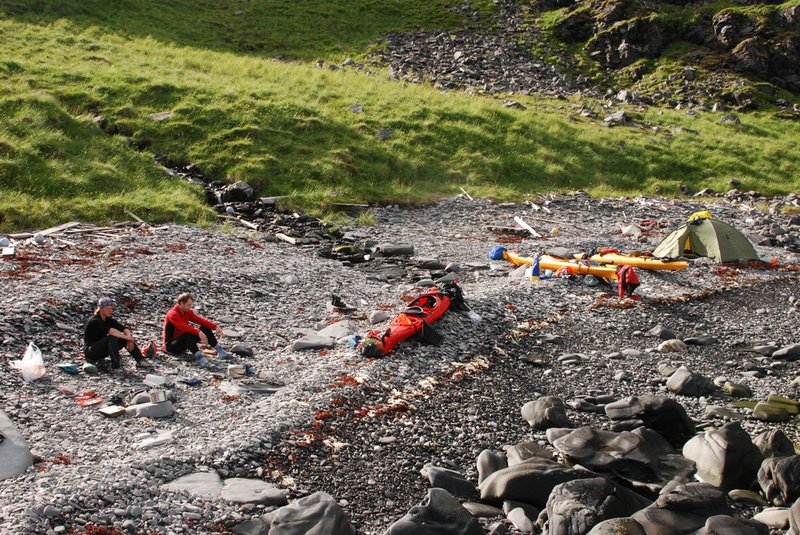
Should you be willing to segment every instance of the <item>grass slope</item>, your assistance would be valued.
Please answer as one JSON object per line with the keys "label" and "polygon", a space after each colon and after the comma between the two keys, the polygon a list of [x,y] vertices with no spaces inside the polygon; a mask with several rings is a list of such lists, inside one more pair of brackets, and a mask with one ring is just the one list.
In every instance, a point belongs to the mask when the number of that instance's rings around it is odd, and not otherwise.
{"label": "grass slope", "polygon": [[[0,230],[40,227],[73,218],[100,221],[123,217],[126,208],[150,220],[208,221],[213,217],[198,189],[164,176],[152,162],[153,153],[198,165],[212,178],[249,181],[263,195],[291,194],[299,206],[319,209],[334,201],[422,202],[466,188],[473,194],[515,199],[529,192],[581,188],[600,194],[649,191],[657,185],[672,192],[680,180],[692,187],[724,188],[729,177],[741,178],[747,187],[769,192],[797,191],[800,180],[799,125],[762,112],[743,116],[743,126],[720,125],[717,113],[689,117],[680,112],[652,110],[636,119],[658,129],[605,128],[599,121],[567,118],[578,103],[521,98],[528,110],[508,109],[495,100],[390,81],[382,73],[371,77],[359,71],[318,69],[302,62],[288,63],[268,59],[276,53],[302,58],[355,56],[392,26],[406,29],[457,24],[459,19],[439,2],[402,2],[417,9],[387,10],[395,2],[308,2],[297,8],[287,2],[256,0],[246,3],[176,1],[157,11],[154,2],[127,0],[108,8],[98,2],[5,1],[0,35]],[[248,32],[218,31],[197,21],[224,20],[221,11],[248,27]],[[330,21],[319,28],[302,27],[309,9]],[[248,48],[244,42],[274,23],[273,33]],[[237,6],[276,17],[262,20],[254,15],[236,15]],[[101,114],[117,134],[108,136],[94,121]],[[281,13],[306,13],[299,17],[281,27]],[[352,35],[343,29],[349,20],[358,20],[361,28]],[[172,111],[168,120],[152,120],[150,113]],[[381,127],[393,130],[388,141],[375,135]],[[363,106],[363,114],[351,111],[352,104]],[[381,18],[383,10],[397,19]]]}

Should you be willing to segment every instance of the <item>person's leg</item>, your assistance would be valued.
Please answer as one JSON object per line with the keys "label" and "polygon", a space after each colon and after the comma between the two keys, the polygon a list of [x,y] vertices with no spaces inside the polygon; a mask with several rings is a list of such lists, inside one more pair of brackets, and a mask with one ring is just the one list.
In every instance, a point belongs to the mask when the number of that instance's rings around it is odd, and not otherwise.
{"label": "person's leg", "polygon": [[201,327],[200,330],[207,336],[208,340],[208,345],[214,348],[219,356],[222,358],[226,358],[230,357],[230,353],[227,352],[221,345],[217,339],[213,331],[206,327]]}
{"label": "person's leg", "polygon": [[111,367],[115,369],[120,367],[121,360],[120,355],[120,350],[125,347],[126,341],[120,338],[108,336],[109,340],[108,344],[109,348],[109,355],[111,359]]}
{"label": "person's leg", "polygon": [[166,344],[166,349],[170,354],[177,355],[184,351],[188,350],[196,355],[199,351],[198,342],[199,344],[199,337],[190,333],[185,333]]}
{"label": "person's leg", "polygon": [[85,348],[84,355],[87,361],[94,363],[100,362],[110,355],[110,348],[109,341],[114,337],[106,336],[97,341],[93,344]]}
{"label": "person's leg", "polygon": [[133,357],[136,362],[140,361],[143,357],[141,351],[135,341],[127,341],[125,347],[129,354]]}

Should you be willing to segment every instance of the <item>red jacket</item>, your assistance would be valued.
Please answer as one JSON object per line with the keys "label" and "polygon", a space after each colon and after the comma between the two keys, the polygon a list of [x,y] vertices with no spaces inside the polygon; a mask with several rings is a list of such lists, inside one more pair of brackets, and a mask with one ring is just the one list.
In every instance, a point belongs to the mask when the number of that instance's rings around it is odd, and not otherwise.
{"label": "red jacket", "polygon": [[[177,303],[165,316],[163,330],[163,341],[164,345],[185,333],[190,333],[196,335],[200,333],[199,329],[191,325],[190,322],[215,330],[218,325],[198,315],[192,310],[182,313]],[[167,325],[172,324],[172,338],[167,340]]]}

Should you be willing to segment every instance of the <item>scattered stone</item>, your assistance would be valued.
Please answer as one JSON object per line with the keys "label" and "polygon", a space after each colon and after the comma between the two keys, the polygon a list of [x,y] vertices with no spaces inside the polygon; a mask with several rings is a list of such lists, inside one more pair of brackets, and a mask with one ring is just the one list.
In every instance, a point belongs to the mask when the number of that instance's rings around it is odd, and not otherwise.
{"label": "scattered stone", "polygon": [[736,398],[751,398],[753,395],[753,391],[747,386],[742,384],[726,381],[723,386],[723,390],[730,396]]}
{"label": "scattered stone", "polygon": [[478,481],[479,485],[492,474],[497,471],[509,467],[505,456],[499,453],[488,450],[483,450],[479,455],[476,462],[478,475]]}
{"label": "scattered stone", "polygon": [[794,445],[792,443],[781,429],[770,429],[761,433],[755,438],[754,443],[760,450],[764,458],[775,457],[785,457],[795,455]]}
{"label": "scattered stone", "polygon": [[777,360],[785,360],[792,361],[800,359],[800,343],[795,343],[778,349],[771,354],[772,359]]}
{"label": "scattered stone", "polygon": [[663,340],[669,340],[677,338],[674,333],[660,324],[658,324],[647,332],[648,336],[659,338]]}
{"label": "scattered stone", "polygon": [[368,320],[370,324],[376,324],[381,323],[389,319],[389,313],[382,311],[374,311],[369,314]]}
{"label": "scattered stone", "polygon": [[297,351],[307,349],[331,349],[335,347],[337,341],[333,338],[328,336],[322,336],[315,334],[308,334],[295,341],[291,347],[292,351]]}
{"label": "scattered stone", "polygon": [[786,408],[778,404],[764,403],[757,403],[753,409],[752,416],[755,419],[767,422],[782,422],[789,419],[790,415]]}
{"label": "scattered stone", "polygon": [[682,340],[676,339],[672,339],[670,340],[666,340],[657,346],[658,351],[663,353],[670,352],[682,353],[687,352],[688,349],[686,344]]}
{"label": "scattered stone", "polygon": [[491,502],[513,500],[523,502],[539,508],[544,508],[551,491],[557,484],[572,480],[597,476],[591,472],[570,468],[550,460],[534,457],[522,463],[494,472],[480,484],[481,500]]}
{"label": "scattered stone", "polygon": [[160,403],[153,403],[149,402],[130,406],[125,409],[128,416],[154,418],[164,418],[172,416],[174,412],[173,403],[168,400]]}
{"label": "scattered stone", "polygon": [[785,507],[773,507],[771,508],[766,508],[760,512],[753,516],[753,520],[763,524],[770,529],[783,530],[789,528],[789,508]]}

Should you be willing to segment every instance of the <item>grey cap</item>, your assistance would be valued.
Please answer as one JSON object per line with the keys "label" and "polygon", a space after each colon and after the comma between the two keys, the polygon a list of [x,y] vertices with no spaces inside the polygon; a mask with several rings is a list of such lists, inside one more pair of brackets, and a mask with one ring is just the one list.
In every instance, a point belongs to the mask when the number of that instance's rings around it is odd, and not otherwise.
{"label": "grey cap", "polygon": [[108,297],[102,297],[98,300],[97,307],[99,308],[103,308],[109,306],[116,306],[116,302],[112,299]]}

